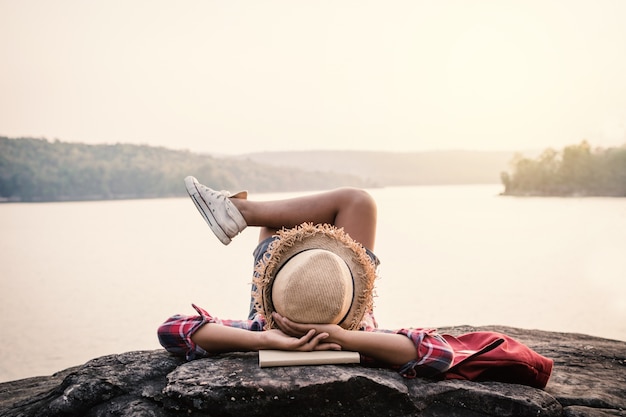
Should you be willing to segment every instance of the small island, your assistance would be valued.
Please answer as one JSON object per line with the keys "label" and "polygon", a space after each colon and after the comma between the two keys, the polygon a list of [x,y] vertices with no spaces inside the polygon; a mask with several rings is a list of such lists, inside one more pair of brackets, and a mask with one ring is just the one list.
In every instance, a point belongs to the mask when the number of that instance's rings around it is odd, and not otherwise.
{"label": "small island", "polygon": [[518,196],[535,196],[584,197],[592,196],[615,197],[626,197],[626,145],[616,148],[599,148],[593,149],[587,141],[583,141],[579,144],[566,147],[560,152],[548,148],[536,159],[525,158],[518,154],[512,161],[513,173],[501,172],[501,180],[506,189],[501,195]]}

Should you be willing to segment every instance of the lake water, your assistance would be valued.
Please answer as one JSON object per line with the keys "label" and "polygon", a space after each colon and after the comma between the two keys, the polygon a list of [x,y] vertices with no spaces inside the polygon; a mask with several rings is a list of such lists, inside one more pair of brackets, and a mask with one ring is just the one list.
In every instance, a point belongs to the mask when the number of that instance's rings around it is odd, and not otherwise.
{"label": "lake water", "polygon": [[[50,374],[99,356],[127,351],[159,348],[155,333],[157,326],[172,313],[194,313],[189,303],[196,302],[218,317],[245,318],[248,308],[252,253],[258,236],[251,227],[225,247],[213,236],[188,198],[169,199],[0,205],[0,381]],[[370,190],[379,203],[379,226],[376,253],[382,261],[375,308],[381,328],[495,324],[554,331],[583,333],[626,341],[626,199],[596,198],[525,198],[499,197],[500,185],[481,186],[435,186],[386,188]],[[265,199],[289,196],[293,194],[260,194],[250,198]]]}

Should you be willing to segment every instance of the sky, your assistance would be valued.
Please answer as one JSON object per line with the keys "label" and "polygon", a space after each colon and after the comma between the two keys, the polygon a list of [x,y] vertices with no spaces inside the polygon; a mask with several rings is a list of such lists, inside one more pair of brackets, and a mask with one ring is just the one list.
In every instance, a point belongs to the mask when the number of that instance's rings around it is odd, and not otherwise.
{"label": "sky", "polygon": [[191,0],[179,2],[158,0],[0,0],[0,136],[41,138],[94,144],[132,143],[223,154],[289,150],[362,150],[411,151],[460,149],[489,150],[559,149],[586,139],[594,146],[607,147],[626,144],[626,0],[524,0],[296,1]]}

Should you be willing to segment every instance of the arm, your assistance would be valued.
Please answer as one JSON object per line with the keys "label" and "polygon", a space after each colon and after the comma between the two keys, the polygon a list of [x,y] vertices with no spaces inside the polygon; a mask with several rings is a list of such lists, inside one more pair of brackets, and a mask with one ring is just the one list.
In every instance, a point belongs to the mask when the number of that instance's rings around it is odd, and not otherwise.
{"label": "arm", "polygon": [[400,366],[417,359],[417,353],[415,347],[410,339],[400,334],[388,333],[379,333],[355,331],[348,331],[338,326],[340,330],[338,331],[336,337],[327,339],[340,345],[344,350],[355,351],[363,355],[383,363],[394,366]]}
{"label": "arm", "polygon": [[191,337],[192,341],[210,354],[239,351],[255,351],[266,349],[301,351],[324,350],[340,350],[340,345],[327,341],[328,334],[323,332],[317,333],[312,329],[308,330],[303,336],[299,337],[290,336],[279,330],[257,331],[251,331],[238,328],[225,326],[215,323],[207,323],[198,329]]}

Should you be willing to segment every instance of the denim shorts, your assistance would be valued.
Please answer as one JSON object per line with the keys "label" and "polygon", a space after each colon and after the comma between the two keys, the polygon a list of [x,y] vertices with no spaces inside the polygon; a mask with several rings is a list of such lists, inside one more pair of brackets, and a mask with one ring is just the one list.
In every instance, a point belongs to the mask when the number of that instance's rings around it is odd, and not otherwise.
{"label": "denim shorts", "polygon": [[[253,253],[254,259],[254,267],[265,257],[269,256],[268,252],[268,248],[271,243],[279,237],[277,236],[272,236],[265,239],[258,244]],[[254,304],[254,294],[256,290],[256,286],[252,283],[251,292],[251,299],[248,319],[253,320],[257,313]],[[369,249],[365,248],[367,254],[370,258],[376,269],[380,263],[380,261],[376,255],[372,252]],[[256,275],[256,271],[254,274]]]}

